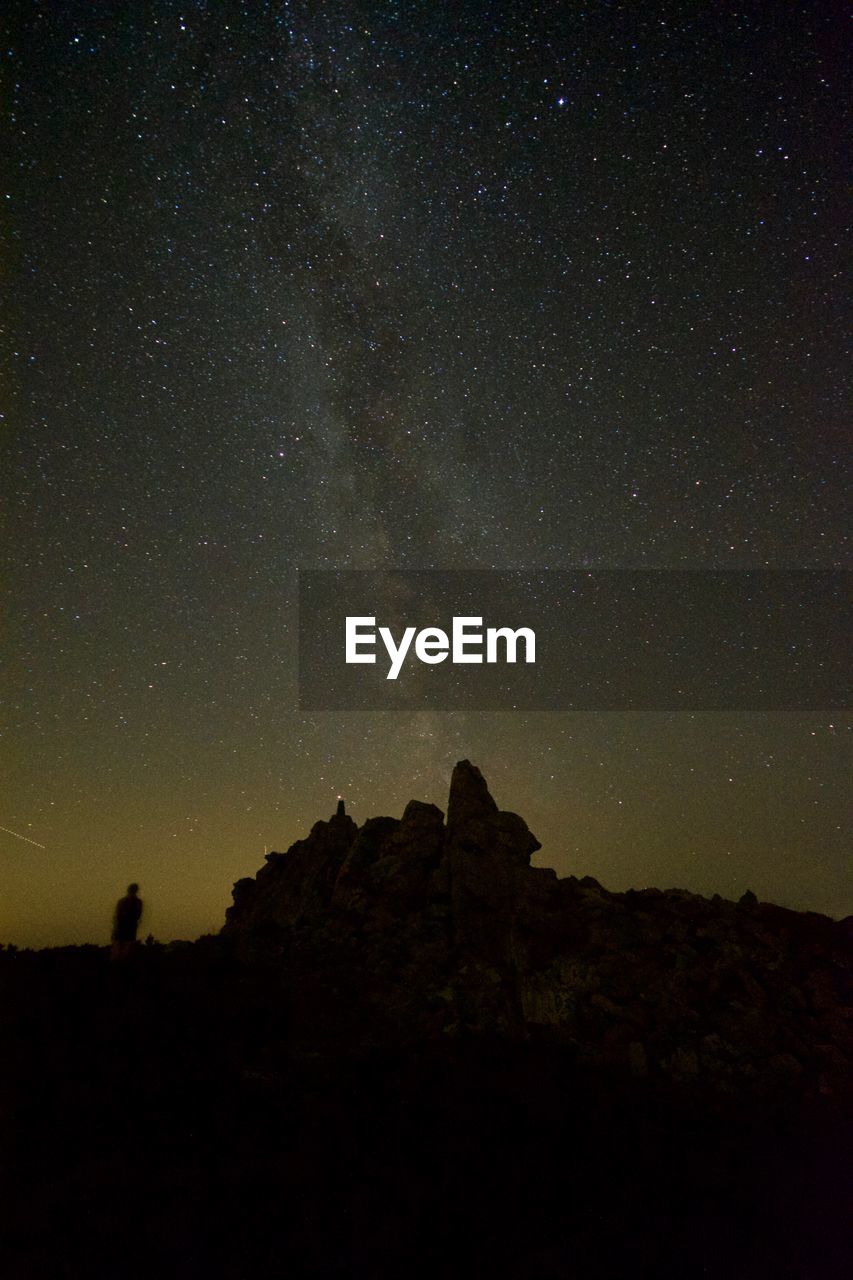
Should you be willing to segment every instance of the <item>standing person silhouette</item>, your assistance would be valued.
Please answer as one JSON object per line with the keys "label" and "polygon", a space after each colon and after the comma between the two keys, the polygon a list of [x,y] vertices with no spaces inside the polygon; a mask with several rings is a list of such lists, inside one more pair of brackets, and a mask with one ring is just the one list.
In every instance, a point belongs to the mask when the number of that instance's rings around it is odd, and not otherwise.
{"label": "standing person silhouette", "polygon": [[127,894],[118,901],[115,910],[112,937],[112,946],[111,959],[116,960],[123,960],[129,955],[136,941],[137,930],[144,906],[138,895],[139,886],[135,883],[128,885]]}

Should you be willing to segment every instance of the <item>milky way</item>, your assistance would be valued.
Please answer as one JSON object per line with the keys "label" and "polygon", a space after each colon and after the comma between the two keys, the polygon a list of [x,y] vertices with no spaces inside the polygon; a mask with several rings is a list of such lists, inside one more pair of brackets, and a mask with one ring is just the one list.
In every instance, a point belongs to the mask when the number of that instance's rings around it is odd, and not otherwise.
{"label": "milky way", "polygon": [[296,709],[295,579],[298,568],[833,568],[846,564],[842,123],[847,99],[834,6],[400,4],[153,3],[13,5],[6,45],[7,170],[4,228],[11,251],[10,396],[4,453],[8,750],[2,821],[49,847],[39,862],[11,838],[0,849],[0,941],[100,940],[117,890],[138,878],[159,937],[218,927],[232,880],[255,870],[265,846],[286,846],[345,793],[357,818],[399,810],[412,793],[441,804],[451,763],[461,755],[478,761],[502,805],[522,811],[542,841],[541,863],[594,874],[611,887],[662,883],[733,896],[744,891],[837,914],[851,910],[841,813],[849,756],[840,715],[301,715]]}

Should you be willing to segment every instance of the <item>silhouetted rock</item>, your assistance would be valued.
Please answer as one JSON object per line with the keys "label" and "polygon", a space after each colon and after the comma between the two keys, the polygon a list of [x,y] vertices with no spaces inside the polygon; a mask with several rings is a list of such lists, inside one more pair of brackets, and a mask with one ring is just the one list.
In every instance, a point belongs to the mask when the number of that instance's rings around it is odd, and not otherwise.
{"label": "silhouetted rock", "polygon": [[108,948],[0,949],[0,1115],[6,1136],[12,1099],[19,1114],[4,1173],[3,1274],[113,1276],[244,1277],[397,1276],[653,1277],[662,1280],[794,1277],[829,1280],[849,1272],[849,1132],[851,924],[754,901],[738,904],[670,888],[611,893],[592,877],[563,877],[528,864],[537,842],[521,819],[498,809],[478,771],[465,761],[454,771],[447,824],[437,807],[412,800],[400,817],[374,817],[359,827],[343,813],[319,823],[286,853],[271,853],[256,877],[239,880],[220,936],[137,948],[126,966],[110,965]]}
{"label": "silhouetted rock", "polygon": [[448,827],[451,833],[456,833],[471,821],[487,820],[498,812],[497,805],[490,794],[486,783],[480,770],[466,759],[459,762],[454,767],[451,778],[447,815]]}
{"label": "silhouetted rock", "polygon": [[[687,1083],[700,1080],[724,1092],[758,1084],[835,1092],[853,1064],[849,1003],[852,970],[849,928],[816,914],[788,911],[744,894],[739,904],[673,889],[610,893],[591,877],[558,879],[554,871],[529,865],[540,845],[520,816],[498,809],[479,770],[465,759],[453,768],[446,821],[436,806],[411,800],[401,818],[371,818],[359,828],[345,815],[318,824],[285,854],[271,854],[255,880],[238,881],[223,934],[242,955],[256,955],[270,944],[286,949],[293,982],[310,968],[312,984],[323,971],[333,976],[361,1036],[381,1040],[478,1032],[525,1038],[537,1034],[575,1051],[579,1062]],[[320,989],[314,1010],[327,998]]]}
{"label": "silhouetted rock", "polygon": [[294,844],[286,854],[272,852],[266,855],[266,865],[253,880],[245,878],[235,884],[234,904],[226,913],[227,927],[237,921],[241,928],[255,929],[260,926],[291,925],[328,907],[334,883],[358,830],[353,820],[345,815],[336,814],[326,822],[318,820],[307,839]]}
{"label": "silhouetted rock", "polygon": [[542,846],[530,832],[524,820],[516,814],[499,810],[479,769],[465,759],[455,766],[452,774],[448,804],[447,827],[450,842],[458,848],[512,854],[528,865],[532,854]]}

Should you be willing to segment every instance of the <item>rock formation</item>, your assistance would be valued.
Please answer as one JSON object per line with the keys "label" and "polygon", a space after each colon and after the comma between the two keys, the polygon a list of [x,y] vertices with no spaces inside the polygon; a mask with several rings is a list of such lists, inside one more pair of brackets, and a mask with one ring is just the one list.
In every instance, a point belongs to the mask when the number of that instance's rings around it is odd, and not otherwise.
{"label": "rock formation", "polygon": [[853,1053],[850,1001],[852,969],[849,929],[825,917],[760,903],[750,891],[737,904],[677,890],[606,891],[592,877],[558,879],[554,871],[529,865],[539,843],[519,815],[499,810],[479,770],[466,759],[453,769],[447,812],[413,799],[400,818],[374,817],[360,826],[340,811],[284,853],[271,853],[256,878],[238,881],[222,935],[241,957],[279,960],[289,976],[300,1017],[328,1021],[329,1026],[375,1042],[485,1032],[516,1038],[545,1037],[575,1052],[579,1062],[687,1082],[698,1080],[725,1091],[769,1085],[834,1095],[850,1077]]}

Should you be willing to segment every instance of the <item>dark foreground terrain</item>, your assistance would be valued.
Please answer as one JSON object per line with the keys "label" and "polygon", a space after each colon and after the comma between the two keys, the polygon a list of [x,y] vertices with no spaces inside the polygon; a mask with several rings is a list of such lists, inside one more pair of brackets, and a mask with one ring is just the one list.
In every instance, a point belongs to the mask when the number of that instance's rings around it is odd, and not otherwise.
{"label": "dark foreground terrain", "polygon": [[3,1275],[33,1277],[478,1276],[759,1280],[821,1280],[850,1275],[850,925],[746,900],[739,905],[672,891],[620,894],[528,866],[537,843],[520,817],[497,810],[478,771],[464,761],[454,773],[447,815],[414,801],[401,820],[380,817],[358,828],[343,814],[321,824],[286,854],[272,854],[256,880],[238,883],[223,934],[191,944],[142,946],[122,965],[96,947],[0,954]]}

